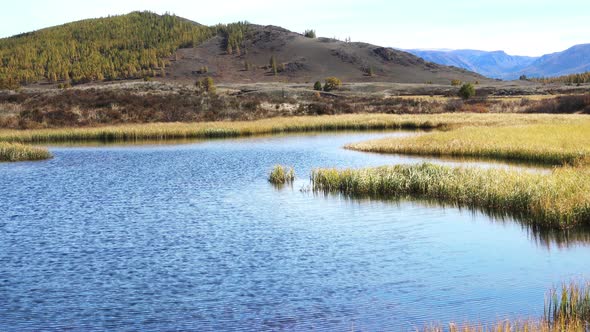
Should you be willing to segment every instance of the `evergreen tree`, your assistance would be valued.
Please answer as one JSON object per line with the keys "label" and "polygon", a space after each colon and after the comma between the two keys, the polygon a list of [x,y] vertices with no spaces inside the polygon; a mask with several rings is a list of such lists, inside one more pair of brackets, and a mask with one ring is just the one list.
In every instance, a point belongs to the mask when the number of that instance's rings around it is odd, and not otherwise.
{"label": "evergreen tree", "polygon": [[270,59],[270,66],[272,71],[274,75],[277,75],[278,70],[277,67],[276,60],[274,55],[272,55]]}
{"label": "evergreen tree", "polygon": [[323,87],[322,89],[322,83],[320,81],[316,81],[313,88],[314,88],[314,90],[318,91],[322,91]]}

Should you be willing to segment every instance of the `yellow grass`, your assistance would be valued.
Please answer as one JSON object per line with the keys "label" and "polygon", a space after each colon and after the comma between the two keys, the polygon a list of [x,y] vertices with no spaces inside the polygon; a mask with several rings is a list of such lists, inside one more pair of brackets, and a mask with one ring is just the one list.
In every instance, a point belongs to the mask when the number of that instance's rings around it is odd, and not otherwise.
{"label": "yellow grass", "polygon": [[484,169],[461,167],[449,167],[426,163],[418,165],[401,165],[362,169],[317,169],[312,172],[312,184],[315,191],[338,192],[351,196],[394,197],[413,197],[477,208],[499,213],[506,213],[518,216],[531,223],[554,228],[566,228],[582,224],[590,225],[590,169],[567,167],[555,169],[551,174],[541,174],[498,169]]}
{"label": "yellow grass", "polygon": [[[400,166],[358,170],[341,170],[325,169],[315,170],[311,177],[315,190],[336,191],[351,195],[406,196],[431,199],[503,213],[508,213],[523,217],[531,223],[558,228],[566,228],[577,225],[590,225],[590,120],[586,117],[573,117],[577,121],[513,125],[509,126],[483,127],[468,126],[445,132],[434,132],[413,137],[381,139],[349,145],[348,148],[361,151],[442,156],[478,157],[532,162],[563,166],[569,166],[554,169],[550,174],[532,174],[509,170],[453,168],[428,164],[409,166]],[[531,119],[540,119],[534,115]]]}
{"label": "yellow grass", "polygon": [[443,156],[478,157],[525,161],[556,165],[575,164],[582,162],[590,156],[590,120],[582,119],[575,123],[563,124],[546,124],[487,128],[475,127],[467,127],[447,132],[436,132],[408,138],[387,138],[349,145],[348,148],[356,150],[375,152]]}
{"label": "yellow grass", "polygon": [[590,118],[583,115],[561,115],[493,114],[482,114],[454,114],[422,115],[353,114],[351,115],[274,118],[255,121],[184,123],[164,123],[142,124],[85,128],[46,129],[32,130],[0,130],[0,141],[21,142],[46,142],[96,140],[127,140],[196,138],[231,137],[288,132],[351,130],[387,129],[415,129],[452,128],[469,125],[478,126],[495,126],[511,124],[562,123],[570,123]]}

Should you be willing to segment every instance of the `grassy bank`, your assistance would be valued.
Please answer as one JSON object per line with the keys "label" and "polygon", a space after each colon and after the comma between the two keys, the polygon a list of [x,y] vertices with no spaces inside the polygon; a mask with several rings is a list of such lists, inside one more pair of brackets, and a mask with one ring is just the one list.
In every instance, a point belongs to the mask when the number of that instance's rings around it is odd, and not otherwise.
{"label": "grassy bank", "polygon": [[577,164],[590,157],[590,121],[581,119],[577,122],[566,124],[544,124],[487,128],[466,127],[446,132],[438,132],[407,138],[389,138],[349,145],[349,149],[372,152],[446,156],[477,157],[535,162],[554,165]]}
{"label": "grassy bank", "polygon": [[0,142],[0,162],[7,161],[20,161],[37,160],[41,160],[51,158],[49,151],[44,148],[37,147],[33,147],[17,143],[10,143]]}
{"label": "grassy bank", "polygon": [[391,197],[412,197],[422,199],[432,199],[437,201],[482,209],[500,213],[508,213],[524,218],[532,223],[550,227],[565,228],[590,223],[590,169],[567,167],[555,169],[549,174],[539,174],[496,169],[456,168],[425,163],[418,165],[402,165],[356,170],[317,169],[312,172],[311,178],[314,191],[337,192],[352,196]]}
{"label": "grassy bank", "polygon": [[350,130],[413,129],[455,128],[468,125],[475,126],[498,126],[512,124],[569,123],[590,119],[588,115],[559,115],[491,114],[449,113],[436,115],[398,115],[376,114],[358,114],[331,116],[316,116],[275,118],[253,121],[182,123],[160,123],[80,128],[16,130],[0,130],[0,141],[11,142],[55,142],[93,140],[132,140],[156,139],[154,140],[197,138],[233,137],[261,134],[293,132]]}

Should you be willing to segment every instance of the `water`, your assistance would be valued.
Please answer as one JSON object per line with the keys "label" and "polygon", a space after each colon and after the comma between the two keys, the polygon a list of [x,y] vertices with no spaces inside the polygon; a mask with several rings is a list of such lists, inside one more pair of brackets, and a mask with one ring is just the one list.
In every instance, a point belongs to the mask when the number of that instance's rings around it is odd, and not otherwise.
{"label": "water", "polygon": [[[268,137],[200,142],[190,144],[51,148],[55,158],[44,162],[0,163],[0,330],[135,330],[148,331],[197,330],[201,331],[236,330],[353,331],[411,330],[432,323],[475,321],[483,322],[506,318],[537,317],[542,314],[544,294],[551,286],[590,275],[590,236],[586,233],[540,234],[511,219],[499,219],[477,212],[419,202],[354,200],[332,195],[326,196],[300,191],[313,167],[358,167],[424,161],[430,158],[390,156],[343,150],[342,145],[386,135],[382,132]],[[277,189],[265,180],[274,163],[293,165],[300,178],[292,187]],[[502,164],[467,162],[480,167],[507,167]]]}

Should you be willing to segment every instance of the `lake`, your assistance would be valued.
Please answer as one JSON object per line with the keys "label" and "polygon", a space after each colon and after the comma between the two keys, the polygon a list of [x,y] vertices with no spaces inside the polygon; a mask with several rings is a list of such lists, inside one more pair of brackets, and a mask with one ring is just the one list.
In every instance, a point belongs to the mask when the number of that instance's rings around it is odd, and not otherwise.
{"label": "lake", "polygon": [[[479,167],[510,167],[505,164],[364,153],[342,149],[345,144],[390,135],[410,135],[404,132],[380,132],[270,136],[173,144],[70,146],[51,146],[54,159],[38,162],[0,163],[0,330],[126,330],[157,331],[182,330],[217,331],[285,330],[356,331],[411,330],[440,322],[486,322],[509,318],[541,317],[545,292],[553,286],[590,275],[590,232],[576,231],[547,233],[537,231],[509,217],[494,217],[478,211],[415,201],[381,201],[320,194],[307,191],[310,170],[317,167],[359,167],[430,161]],[[299,176],[292,187],[276,188],[266,180],[274,164],[292,165]]]}

